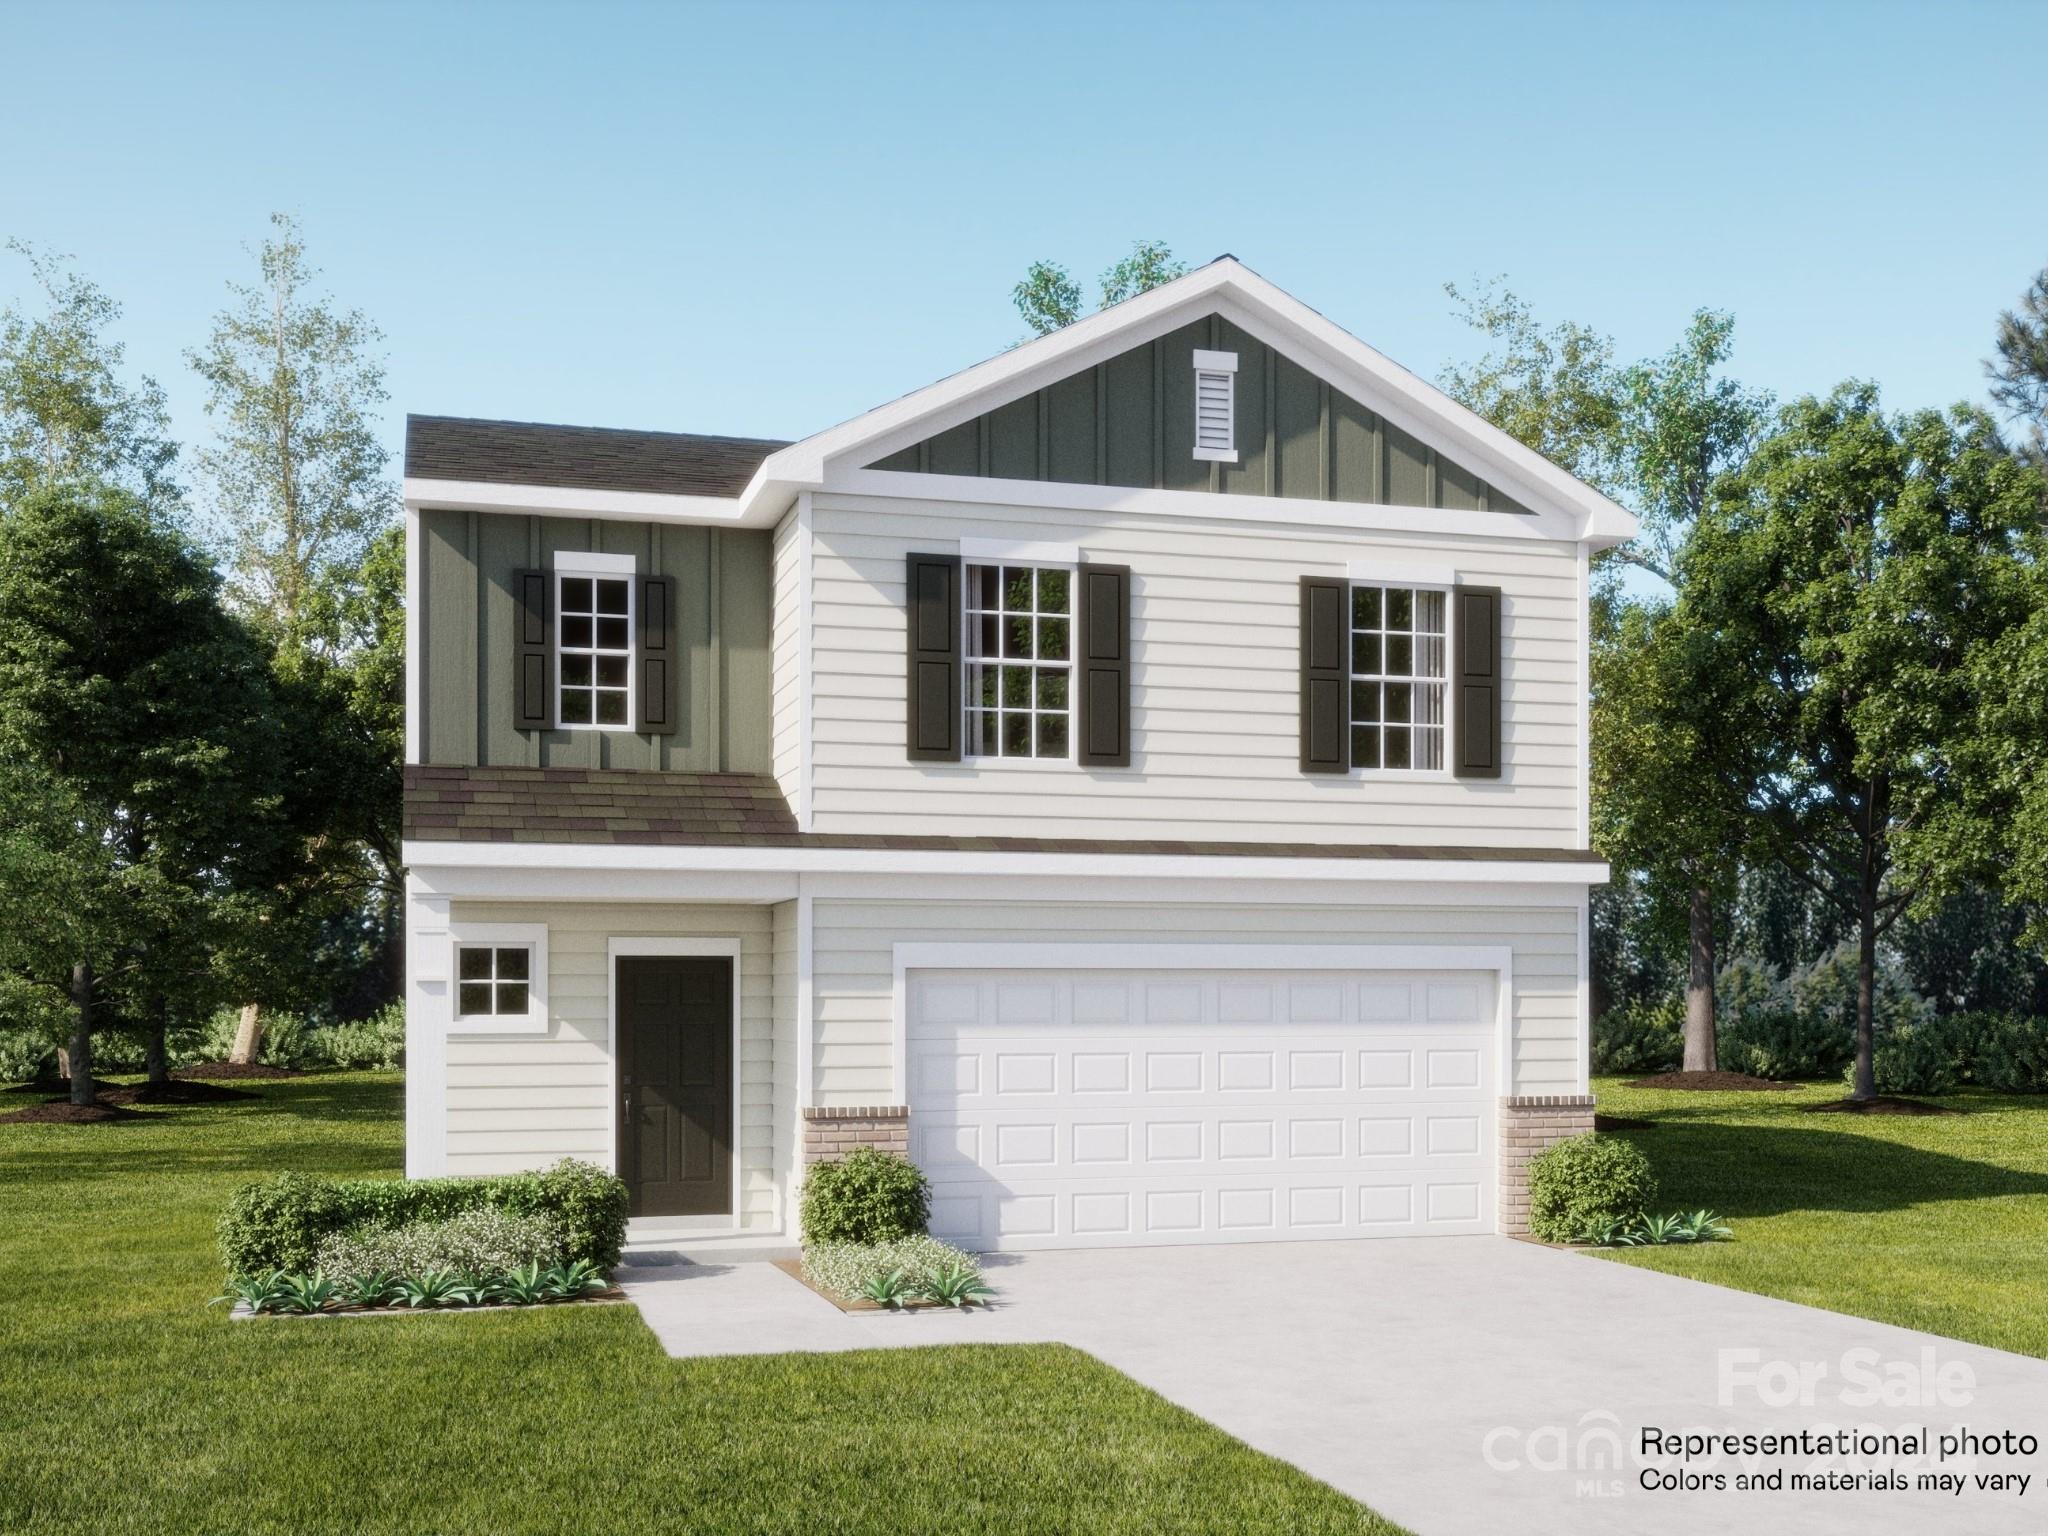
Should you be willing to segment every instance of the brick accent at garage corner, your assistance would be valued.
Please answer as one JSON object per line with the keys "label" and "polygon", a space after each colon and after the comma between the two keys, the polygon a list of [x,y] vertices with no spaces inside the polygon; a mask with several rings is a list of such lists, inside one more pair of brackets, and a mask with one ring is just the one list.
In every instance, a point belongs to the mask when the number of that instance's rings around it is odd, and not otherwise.
{"label": "brick accent at garage corner", "polygon": [[809,1108],[804,1110],[803,1156],[805,1163],[835,1160],[863,1146],[908,1156],[908,1107],[884,1106]]}
{"label": "brick accent at garage corner", "polygon": [[1528,1234],[1529,1203],[1527,1169],[1529,1161],[1551,1144],[1594,1130],[1594,1099],[1589,1095],[1543,1095],[1539,1096],[1505,1096],[1500,1101],[1499,1229],[1503,1234],[1519,1236]]}

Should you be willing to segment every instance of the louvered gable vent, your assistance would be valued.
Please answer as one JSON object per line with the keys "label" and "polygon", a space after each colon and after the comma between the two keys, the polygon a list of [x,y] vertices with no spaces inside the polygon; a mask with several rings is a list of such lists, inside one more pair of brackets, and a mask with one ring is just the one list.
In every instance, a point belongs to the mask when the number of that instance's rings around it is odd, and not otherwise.
{"label": "louvered gable vent", "polygon": [[1208,461],[1237,462],[1238,456],[1235,444],[1234,389],[1238,360],[1237,353],[1196,349],[1192,355],[1196,375],[1195,406],[1196,413],[1194,459]]}

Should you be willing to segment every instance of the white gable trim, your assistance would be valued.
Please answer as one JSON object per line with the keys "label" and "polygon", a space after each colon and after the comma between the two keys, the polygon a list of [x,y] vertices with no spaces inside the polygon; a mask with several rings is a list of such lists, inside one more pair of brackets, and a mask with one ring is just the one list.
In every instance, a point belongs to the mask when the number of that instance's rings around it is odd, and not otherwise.
{"label": "white gable trim", "polygon": [[[1177,328],[1198,312],[1214,310],[1257,338],[1298,359],[1368,407],[1538,511],[1554,509],[1572,520],[1573,537],[1600,548],[1632,537],[1636,522],[1628,512],[1229,257],[1222,260],[776,452],[763,463],[740,500],[751,509],[758,500],[776,501],[798,488],[822,488],[833,469],[846,473],[850,459],[863,465]],[[948,496],[962,480],[946,479]],[[1364,504],[1332,503],[1352,512]]]}

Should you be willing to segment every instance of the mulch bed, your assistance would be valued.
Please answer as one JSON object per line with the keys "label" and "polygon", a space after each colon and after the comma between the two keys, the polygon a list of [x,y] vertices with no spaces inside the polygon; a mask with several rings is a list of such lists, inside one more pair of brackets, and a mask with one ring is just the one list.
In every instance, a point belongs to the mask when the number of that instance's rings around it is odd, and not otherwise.
{"label": "mulch bed", "polygon": [[63,1123],[78,1124],[146,1118],[135,1111],[118,1104],[99,1102],[83,1105],[73,1105],[68,1098],[30,1106],[0,1115],[0,1123]]}
{"label": "mulch bed", "polygon": [[164,1083],[144,1083],[103,1088],[98,1096],[101,1102],[114,1105],[137,1104],[202,1104],[254,1099],[260,1096],[246,1090],[226,1087],[208,1081],[175,1079]]}
{"label": "mulch bed", "polygon": [[259,1063],[212,1062],[199,1064],[175,1070],[171,1075],[174,1079],[190,1081],[212,1080],[274,1079],[299,1077],[307,1074],[298,1070]]}
{"label": "mulch bed", "polygon": [[[1,1090],[7,1094],[49,1096],[69,1094],[70,1086],[68,1079],[60,1077],[44,1077]],[[96,1090],[104,1091],[118,1086],[108,1081],[96,1080],[94,1085]]]}
{"label": "mulch bed", "polygon": [[389,1317],[513,1311],[526,1311],[594,1305],[614,1305],[628,1301],[625,1292],[616,1285],[572,1299],[552,1301],[523,1306],[502,1302],[456,1307],[413,1308],[401,1305],[370,1307],[335,1307],[312,1313],[272,1312],[256,1314],[240,1303],[235,1304],[228,1314],[231,1321],[280,1320],[298,1320]]}
{"label": "mulch bed", "polygon": [[1673,1071],[1654,1075],[1632,1081],[1627,1085],[1634,1088],[1695,1091],[1795,1091],[1798,1085],[1792,1083],[1766,1079],[1736,1072],[1716,1071]]}
{"label": "mulch bed", "polygon": [[1916,1116],[1961,1114],[1962,1110],[1923,1101],[1881,1095],[1867,1100],[1844,1099],[1805,1107],[1805,1112],[1820,1113],[1873,1114]]}
{"label": "mulch bed", "polygon": [[1621,1116],[1613,1116],[1596,1113],[1594,1117],[1594,1130],[1602,1132],[1645,1130],[1655,1128],[1656,1122],[1644,1119]]}

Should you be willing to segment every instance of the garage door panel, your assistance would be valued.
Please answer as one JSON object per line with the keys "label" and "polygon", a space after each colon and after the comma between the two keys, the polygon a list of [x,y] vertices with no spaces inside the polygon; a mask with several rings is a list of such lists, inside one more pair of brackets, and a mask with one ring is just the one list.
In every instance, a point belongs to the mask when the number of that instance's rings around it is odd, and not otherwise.
{"label": "garage door panel", "polygon": [[1012,1248],[1294,1239],[1491,1230],[1494,979],[1486,973],[1266,973],[1222,970],[1184,973],[913,972],[908,981],[912,1154],[933,1181],[932,1230],[973,1248]]}

